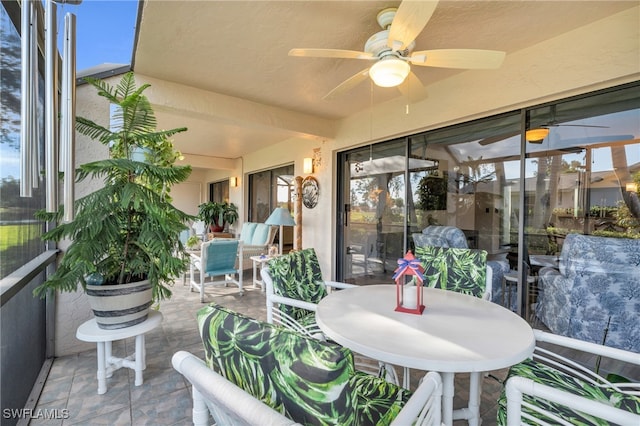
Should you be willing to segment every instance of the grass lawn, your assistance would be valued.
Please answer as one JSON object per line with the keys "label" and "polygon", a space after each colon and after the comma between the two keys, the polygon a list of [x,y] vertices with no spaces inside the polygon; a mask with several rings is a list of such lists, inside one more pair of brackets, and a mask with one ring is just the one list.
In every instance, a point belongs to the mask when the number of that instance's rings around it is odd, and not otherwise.
{"label": "grass lawn", "polygon": [[0,225],[0,252],[4,252],[8,248],[24,244],[25,241],[33,239],[33,237],[38,236],[42,225],[39,223],[25,223],[27,224],[22,224]]}

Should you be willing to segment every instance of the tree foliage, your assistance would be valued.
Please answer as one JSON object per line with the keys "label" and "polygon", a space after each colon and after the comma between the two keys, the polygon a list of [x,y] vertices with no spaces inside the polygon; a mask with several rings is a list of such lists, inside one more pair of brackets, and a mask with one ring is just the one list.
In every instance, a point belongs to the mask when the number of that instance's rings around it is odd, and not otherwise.
{"label": "tree foliage", "polygon": [[[166,189],[187,179],[191,171],[190,166],[176,166],[172,163],[180,156],[167,138],[187,128],[179,128],[166,131],[156,129],[156,121],[151,105],[143,93],[148,84],[137,89],[133,73],[126,73],[115,88],[102,81],[88,78],[100,95],[116,106],[116,125],[113,130],[81,117],[77,118],[77,131],[109,146],[111,158],[82,164],[76,172],[78,181],[93,178],[104,179],[103,187],[75,202],[75,219],[68,223],[61,223],[64,213],[62,208],[56,213],[38,212],[36,217],[48,221],[55,220],[59,225],[44,235],[44,239],[58,241],[68,238],[71,242],[62,259],[56,272],[41,286],[36,289],[36,294],[43,294],[48,288],[74,292],[78,284],[86,285],[85,276],[96,272],[102,275],[106,284],[120,284],[149,279],[153,288],[154,301],[170,297],[169,283],[187,268],[187,257],[178,234],[188,227],[184,224],[191,217],[172,206]],[[135,161],[132,153],[139,148],[147,150],[147,161]]]}

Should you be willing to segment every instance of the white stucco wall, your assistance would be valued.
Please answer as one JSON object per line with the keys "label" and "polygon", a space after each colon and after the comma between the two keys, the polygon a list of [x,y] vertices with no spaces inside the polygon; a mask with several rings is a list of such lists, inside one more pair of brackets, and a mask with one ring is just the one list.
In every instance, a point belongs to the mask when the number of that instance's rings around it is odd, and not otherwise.
{"label": "white stucco wall", "polygon": [[[79,341],[75,336],[77,327],[85,321],[93,317],[88,301],[83,290],[80,286],[78,291],[70,293],[58,293],[56,297],[55,336],[55,342],[54,346],[55,356],[61,356],[95,348],[95,344]],[[110,115],[108,103],[96,94],[96,89],[89,85],[77,85],[76,94],[76,100],[77,104],[76,115],[83,117],[108,126]],[[76,132],[75,166],[108,157],[108,148],[98,142],[92,141],[87,137]],[[86,180],[81,183],[75,185],[75,196],[77,200],[101,187],[103,181],[95,180]],[[68,246],[68,242],[63,241],[58,245],[63,251]]]}

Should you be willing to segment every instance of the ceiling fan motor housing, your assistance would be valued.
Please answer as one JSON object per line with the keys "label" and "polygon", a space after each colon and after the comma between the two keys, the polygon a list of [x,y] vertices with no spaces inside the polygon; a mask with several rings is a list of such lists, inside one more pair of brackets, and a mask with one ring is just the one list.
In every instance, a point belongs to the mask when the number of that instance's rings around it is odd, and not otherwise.
{"label": "ceiling fan motor housing", "polygon": [[388,45],[389,30],[383,30],[371,36],[365,44],[364,51],[380,58],[386,56],[391,53],[398,57],[405,57],[409,55],[415,46],[415,41],[408,45],[406,49],[394,52],[392,50]]}

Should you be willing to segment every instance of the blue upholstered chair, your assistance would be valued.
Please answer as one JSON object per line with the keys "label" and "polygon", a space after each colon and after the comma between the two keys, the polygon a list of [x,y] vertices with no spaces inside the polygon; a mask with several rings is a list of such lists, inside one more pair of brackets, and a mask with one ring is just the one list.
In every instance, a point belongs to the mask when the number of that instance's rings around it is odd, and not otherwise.
{"label": "blue upholstered chair", "polygon": [[586,341],[640,353],[640,239],[612,238],[574,234],[569,234],[566,238],[560,255],[559,269],[544,267],[539,272],[539,291],[536,315],[553,333]]}
{"label": "blue upholstered chair", "polygon": [[[243,271],[240,265],[242,257],[242,243],[234,239],[214,239],[202,244],[200,258],[193,258],[191,262],[190,271],[190,279],[191,291],[198,290],[200,294],[200,301],[204,304],[204,290],[206,285],[224,284],[225,286],[231,283],[237,285],[240,291],[240,295],[243,295]],[[223,276],[223,280],[206,282],[206,277],[218,277]],[[195,270],[200,272],[198,281],[196,281]]]}

